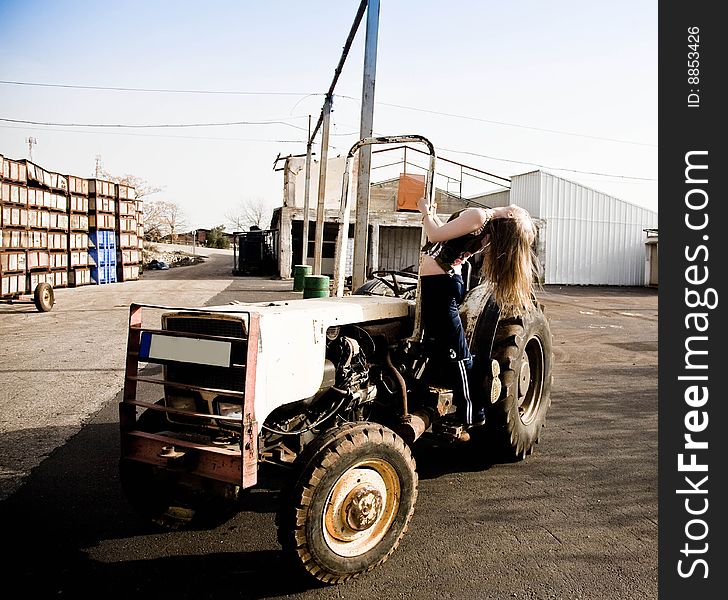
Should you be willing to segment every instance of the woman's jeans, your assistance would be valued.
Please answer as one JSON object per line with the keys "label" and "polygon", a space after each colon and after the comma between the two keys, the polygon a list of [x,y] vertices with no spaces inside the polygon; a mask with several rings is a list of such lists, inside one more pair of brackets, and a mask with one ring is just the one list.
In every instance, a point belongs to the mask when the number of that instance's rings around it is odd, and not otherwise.
{"label": "woman's jeans", "polygon": [[431,360],[445,363],[453,390],[453,399],[459,414],[467,424],[482,420],[482,409],[475,411],[470,391],[469,376],[473,361],[465,336],[463,325],[459,315],[459,306],[464,299],[465,289],[462,277],[458,274],[451,275],[443,274],[422,276],[420,292],[421,296],[421,315],[426,344],[426,349]]}

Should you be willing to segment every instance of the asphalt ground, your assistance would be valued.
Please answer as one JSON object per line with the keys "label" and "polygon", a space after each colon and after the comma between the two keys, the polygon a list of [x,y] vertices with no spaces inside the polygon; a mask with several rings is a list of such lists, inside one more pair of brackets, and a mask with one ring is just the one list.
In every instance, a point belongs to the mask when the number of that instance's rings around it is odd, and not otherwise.
{"label": "asphalt ground", "polygon": [[322,588],[292,575],[277,543],[274,518],[278,497],[274,484],[252,490],[243,501],[239,512],[223,523],[190,530],[161,531],[145,523],[126,503],[118,483],[118,403],[122,387],[128,306],[133,301],[186,306],[299,297],[290,281],[231,277],[231,254],[217,251],[202,265],[144,274],[140,281],[57,291],[55,309],[42,315],[26,304],[0,304],[0,492],[0,518],[6,555],[1,571],[33,597],[173,598],[411,598],[636,599],[657,598],[657,291],[644,288],[548,286],[540,295],[552,327],[555,359],[552,405],[540,443],[531,457],[519,463],[493,464],[467,445],[445,448],[419,442],[414,448],[420,482],[415,514],[399,548],[380,569],[342,585]]}

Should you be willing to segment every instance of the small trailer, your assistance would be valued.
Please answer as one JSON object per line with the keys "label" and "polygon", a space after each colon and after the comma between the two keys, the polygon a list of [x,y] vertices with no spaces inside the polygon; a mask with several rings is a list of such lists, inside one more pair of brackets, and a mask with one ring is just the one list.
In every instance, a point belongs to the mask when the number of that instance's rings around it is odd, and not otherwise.
{"label": "small trailer", "polygon": [[33,303],[39,312],[48,312],[54,307],[55,300],[53,287],[49,283],[41,282],[35,288],[32,292],[14,292],[6,293],[0,296],[0,301],[11,303]]}

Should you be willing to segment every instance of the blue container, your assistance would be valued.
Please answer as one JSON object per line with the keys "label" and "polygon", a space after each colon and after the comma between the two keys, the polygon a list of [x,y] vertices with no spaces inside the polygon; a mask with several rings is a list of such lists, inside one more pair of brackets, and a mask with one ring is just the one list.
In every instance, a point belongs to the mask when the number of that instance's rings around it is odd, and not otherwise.
{"label": "blue container", "polygon": [[111,230],[89,230],[89,240],[94,247],[98,249],[104,248],[105,249],[112,249],[116,250],[116,238],[115,231]]}
{"label": "blue container", "polygon": [[117,245],[116,234],[114,230],[92,230],[89,231],[89,257],[96,264],[90,267],[91,276],[93,283],[98,284],[114,283],[118,281],[117,274]]}
{"label": "blue container", "polygon": [[90,267],[92,281],[97,284],[102,284],[113,283],[117,281],[116,267],[114,266],[110,266]]}
{"label": "blue container", "polygon": [[89,256],[93,261],[97,267],[106,266],[116,266],[117,262],[117,254],[115,249],[101,247],[103,248],[89,248]]}

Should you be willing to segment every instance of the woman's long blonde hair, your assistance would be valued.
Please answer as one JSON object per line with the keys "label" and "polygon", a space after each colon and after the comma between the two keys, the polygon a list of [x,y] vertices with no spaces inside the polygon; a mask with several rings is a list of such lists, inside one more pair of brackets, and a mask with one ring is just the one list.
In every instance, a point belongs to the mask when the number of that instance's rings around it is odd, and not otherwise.
{"label": "woman's long blonde hair", "polygon": [[519,207],[513,206],[515,217],[507,219],[502,218],[490,220],[485,226],[489,236],[489,243],[485,249],[481,274],[492,288],[493,297],[501,310],[503,317],[525,315],[534,310],[533,292],[539,281],[540,265],[533,249],[536,228],[528,212]]}

